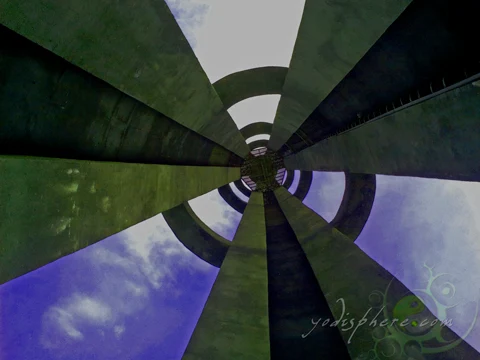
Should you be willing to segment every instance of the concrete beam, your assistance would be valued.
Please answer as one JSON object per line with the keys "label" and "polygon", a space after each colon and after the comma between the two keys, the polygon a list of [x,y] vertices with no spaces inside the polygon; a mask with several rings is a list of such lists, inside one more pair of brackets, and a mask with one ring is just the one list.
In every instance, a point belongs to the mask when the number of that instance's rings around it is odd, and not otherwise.
{"label": "concrete beam", "polygon": [[83,70],[69,63],[60,57],[0,25],[0,61],[2,65],[0,71],[0,154],[36,156],[85,160],[188,165],[240,166],[242,159],[223,147],[174,121]]}
{"label": "concrete beam", "polygon": [[239,168],[172,166],[80,161],[57,159],[0,156],[0,163],[0,232],[0,283],[3,283],[103,239],[191,199],[232,181],[240,176]]}
{"label": "concrete beam", "polygon": [[267,230],[267,248],[268,270],[270,341],[272,359],[294,360],[301,359],[349,359],[348,353],[338,329],[334,327],[321,327],[311,336],[301,336],[308,333],[312,325],[312,319],[325,318],[333,318],[327,302],[317,281],[314,273],[290,225],[282,212],[272,192],[264,194],[265,204],[265,214]]}
{"label": "concrete beam", "polygon": [[294,49],[293,55],[283,89],[281,98],[275,119],[269,146],[273,150],[279,150],[283,145],[313,111],[348,73],[409,4],[411,0],[388,1],[380,0],[357,0],[351,1],[307,0]]}
{"label": "concrete beam", "polygon": [[371,119],[426,97],[436,96],[446,88],[455,87],[470,78],[476,79],[480,78],[480,47],[472,46],[469,35],[477,32],[476,17],[480,10],[480,2],[473,0],[423,0],[412,2],[354,67],[316,108],[284,145],[280,152],[296,153],[330,136]]}
{"label": "concrete beam", "polygon": [[270,352],[268,306],[268,287],[265,220],[263,196],[261,193],[252,193],[249,202],[208,299],[182,359],[187,360],[208,360],[243,359],[270,360]]}
{"label": "concrete beam", "polygon": [[192,130],[221,145],[243,158],[249,151],[232,119],[224,107],[167,5],[164,1],[151,1],[140,3],[109,0],[22,0],[18,1],[0,0],[0,23],[94,75],[136,99]]}
{"label": "concrete beam", "polygon": [[475,85],[466,85],[414,106],[356,128],[323,141],[285,159],[286,168],[308,170],[345,171],[361,173],[451,179],[467,181],[480,181],[480,165],[478,161],[480,154],[480,134],[477,130],[480,117],[480,87]]}
{"label": "concrete beam", "polygon": [[[480,354],[445,326],[442,331],[442,337],[447,340],[448,346],[444,343],[423,343],[427,337],[435,338],[440,325],[424,327],[421,331],[413,321],[420,323],[427,319],[429,324],[437,318],[425,306],[427,298],[421,299],[415,296],[397,279],[362,251],[346,236],[334,228],[313,211],[304,205],[284,188],[279,188],[274,192],[280,206],[304,251],[327,300],[335,319],[349,319],[346,323],[338,323],[352,359],[367,357],[375,353],[379,357],[389,349],[390,358],[423,358],[427,360],[446,360],[459,358],[480,359]],[[366,319],[363,325],[357,326],[362,318]],[[393,318],[399,319],[396,324],[392,325]],[[407,346],[409,341],[419,345]],[[406,326],[399,326],[407,318]],[[311,333],[322,330],[316,327]],[[378,313],[375,323],[371,322]],[[355,320],[351,327],[350,318]],[[379,325],[385,320],[384,325]]]}

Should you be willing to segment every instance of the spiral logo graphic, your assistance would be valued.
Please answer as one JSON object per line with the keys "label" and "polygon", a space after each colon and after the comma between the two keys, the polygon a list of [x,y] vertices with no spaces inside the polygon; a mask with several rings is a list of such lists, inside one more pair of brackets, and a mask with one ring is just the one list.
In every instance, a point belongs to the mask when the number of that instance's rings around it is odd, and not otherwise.
{"label": "spiral logo graphic", "polygon": [[[448,351],[459,345],[471,332],[475,325],[479,307],[479,299],[474,300],[474,313],[472,317],[472,321],[462,333],[457,336],[447,328],[453,324],[453,320],[448,317],[450,310],[456,307],[467,305],[457,299],[457,290],[451,275],[447,273],[434,274],[433,267],[423,264],[429,272],[428,283],[424,289],[416,289],[408,293],[395,291],[396,283],[393,278],[384,293],[377,291],[372,292],[369,299],[372,308],[383,309],[383,316],[391,325],[384,327],[376,327],[371,334],[376,344],[362,360],[423,360],[427,356]],[[405,326],[399,326],[404,320],[408,324]]]}

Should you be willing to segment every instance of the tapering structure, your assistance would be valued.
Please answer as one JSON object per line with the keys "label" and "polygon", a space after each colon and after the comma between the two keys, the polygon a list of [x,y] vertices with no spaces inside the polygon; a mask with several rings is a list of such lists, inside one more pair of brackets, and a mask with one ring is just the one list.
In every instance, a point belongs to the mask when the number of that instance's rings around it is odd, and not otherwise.
{"label": "tapering structure", "polygon": [[[241,71],[211,84],[164,1],[144,3],[89,0],[0,0],[0,283],[4,283],[161,213],[181,243],[203,260],[221,269],[182,359],[188,360],[207,359],[362,359],[429,360],[480,359],[480,354],[443,322],[426,298],[413,293],[354,243],[367,222],[375,198],[376,174],[480,181],[480,133],[480,49],[466,39],[477,32],[476,17],[480,12],[478,0],[374,0],[352,1],[307,0],[290,67],[265,67]],[[198,219],[187,201],[215,189],[243,217],[232,242],[221,237]],[[312,171],[344,171],[346,187],[338,213],[330,223],[303,204],[312,183]],[[226,110],[246,98],[270,94],[282,95],[274,124],[260,122],[238,129]],[[298,189],[290,194],[295,170],[301,170]],[[247,202],[235,196],[230,182],[249,198]],[[259,134],[271,135],[270,140],[246,141]]]}

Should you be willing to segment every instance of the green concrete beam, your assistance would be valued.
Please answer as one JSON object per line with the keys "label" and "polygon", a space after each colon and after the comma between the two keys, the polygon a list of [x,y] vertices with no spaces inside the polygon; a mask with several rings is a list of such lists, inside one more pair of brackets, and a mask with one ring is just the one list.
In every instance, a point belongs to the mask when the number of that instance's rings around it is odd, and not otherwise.
{"label": "green concrete beam", "polygon": [[263,194],[253,192],[231,245],[224,260],[217,278],[184,355],[182,360],[201,360],[247,359],[270,360],[268,304],[268,287],[266,241],[266,231]]}
{"label": "green concrete beam", "polygon": [[173,166],[80,161],[73,160],[0,156],[0,255],[0,283],[3,283],[112,235],[189,200],[239,178],[241,173],[238,168]]}
{"label": "green concrete beam", "polygon": [[0,0],[0,23],[105,81],[120,90],[180,123],[243,157],[248,153],[248,149],[237,128],[214,89],[185,37],[165,2],[159,1],[146,3],[122,2],[111,0],[22,0],[16,1]]}
{"label": "green concrete beam", "polygon": [[334,327],[320,327],[313,335],[305,337],[301,335],[307,334],[312,325],[312,319],[325,318],[332,318],[333,316],[312,269],[292,229],[279,206],[272,192],[264,193],[267,234],[267,246],[269,301],[270,340],[272,359],[292,360],[305,359],[349,359],[348,352],[338,329]]}
{"label": "green concrete beam", "polygon": [[301,125],[312,112],[347,74],[409,4],[411,0],[386,1],[382,0],[359,0],[349,1],[307,0],[288,72],[283,89],[281,98],[275,119],[269,146],[273,150],[278,150]]}
{"label": "green concrete beam", "polygon": [[[429,324],[436,319],[424,305],[423,300],[416,297],[397,279],[367,255],[346,236],[331,226],[322,218],[283,188],[279,188],[274,192],[281,208],[297,237],[311,265],[320,286],[336,319],[347,320],[347,324],[340,323],[339,327],[352,359],[369,358],[373,354],[377,354],[378,358],[383,358],[382,352],[390,354],[389,358],[404,359],[409,358],[430,360],[471,359],[480,359],[480,354],[446,327],[441,331],[449,346],[444,347],[445,343],[436,344],[439,348],[431,347],[436,345],[422,343],[431,333],[426,335],[411,323],[416,320],[420,323],[427,319]],[[397,327],[404,319],[410,319],[403,328]],[[409,347],[407,342],[420,344],[420,352],[416,345]],[[395,318],[400,319],[395,326],[389,326]],[[357,326],[364,317],[367,322]],[[354,319],[354,324],[351,328],[350,319]],[[375,324],[371,322],[378,313]],[[384,320],[388,321],[383,326],[379,325]],[[443,347],[445,351],[436,351]]]}
{"label": "green concrete beam", "polygon": [[169,118],[29,40],[0,25],[0,80],[0,154],[35,156],[84,160],[207,166],[240,166],[242,159],[225,148],[174,121]]}
{"label": "green concrete beam", "polygon": [[361,173],[451,179],[469,181],[480,181],[480,134],[477,130],[480,119],[480,87],[473,85],[466,85],[391,115],[355,128],[350,131],[327,139],[285,159],[286,167],[292,169],[336,171],[347,171]]}

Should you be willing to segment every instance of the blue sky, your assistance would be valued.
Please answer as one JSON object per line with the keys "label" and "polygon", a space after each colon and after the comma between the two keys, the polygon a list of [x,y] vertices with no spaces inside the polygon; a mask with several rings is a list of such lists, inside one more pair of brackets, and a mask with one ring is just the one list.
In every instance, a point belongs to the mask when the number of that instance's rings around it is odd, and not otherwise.
{"label": "blue sky", "polygon": [[[37,359],[41,360],[120,359],[180,359],[191,335],[218,272],[184,248],[167,226],[161,214],[151,219],[6,284],[0,286],[0,360]],[[478,299],[479,289],[480,265],[480,187],[477,183],[379,176],[377,194],[371,217],[356,243],[365,251],[412,289],[423,289],[429,274],[424,264],[434,268],[435,274],[447,273],[444,278],[455,285],[454,329],[460,333],[473,320],[467,302]],[[202,1],[170,0],[167,1],[211,81],[240,70],[267,65],[288,66],[304,4],[301,0],[278,1],[274,0],[206,0]],[[344,178],[342,173],[314,173],[313,185],[304,203],[328,220],[333,218],[340,204],[344,187]],[[241,216],[228,206],[215,190],[189,202],[202,220],[231,241]],[[273,95],[250,98],[228,109],[239,128],[256,121],[273,121],[279,97]],[[479,324],[466,339],[480,350]],[[453,299],[442,299],[441,283],[435,293],[441,304]],[[290,191],[295,192],[299,172]]]}

